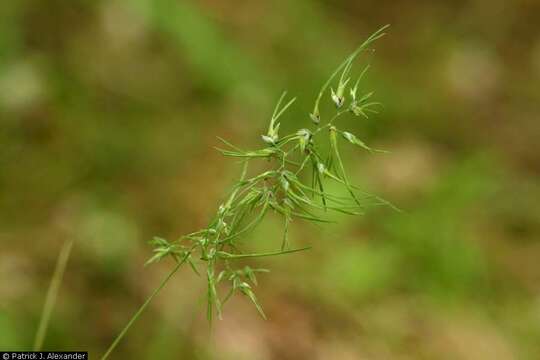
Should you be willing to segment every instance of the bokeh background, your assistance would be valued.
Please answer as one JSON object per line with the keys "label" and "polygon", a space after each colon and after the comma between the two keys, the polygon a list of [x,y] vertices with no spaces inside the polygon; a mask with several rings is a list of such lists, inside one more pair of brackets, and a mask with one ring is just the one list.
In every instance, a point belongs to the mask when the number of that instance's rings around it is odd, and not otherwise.
{"label": "bokeh background", "polygon": [[[349,121],[350,128],[370,145],[391,150],[390,154],[371,155],[351,149],[345,155],[355,182],[397,204],[404,213],[377,207],[361,218],[339,218],[339,224],[322,228],[296,223],[290,236],[296,246],[313,245],[312,252],[259,260],[256,265],[272,269],[260,277],[257,293],[270,319],[260,320],[253,306],[240,296],[226,306],[224,318],[209,331],[204,312],[204,282],[185,268],[155,300],[112,356],[122,359],[539,359],[540,347],[540,2],[533,0],[413,1],[350,1],[84,0],[7,0],[0,3],[0,349],[30,349],[58,252],[65,240],[76,240],[45,343],[45,349],[86,350],[97,358],[171,267],[170,261],[143,268],[150,251],[147,241],[155,235],[173,239],[204,226],[224,193],[238,175],[239,165],[214,151],[219,135],[246,148],[257,146],[278,95],[285,89],[300,99],[283,120],[286,130],[309,126],[308,114],[319,88],[337,64],[374,30],[391,22],[389,35],[376,43],[376,53],[360,59],[359,65],[369,62],[373,67],[363,84],[364,90],[374,90],[385,109],[371,120]],[[279,224],[271,217],[247,240],[265,250],[280,243]]]}

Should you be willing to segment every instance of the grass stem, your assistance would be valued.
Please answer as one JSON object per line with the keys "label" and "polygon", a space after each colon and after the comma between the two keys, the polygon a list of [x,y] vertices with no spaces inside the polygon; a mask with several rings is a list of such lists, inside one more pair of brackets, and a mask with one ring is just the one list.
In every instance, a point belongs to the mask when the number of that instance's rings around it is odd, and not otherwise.
{"label": "grass stem", "polygon": [[102,357],[101,360],[107,359],[111,353],[116,347],[121,340],[133,324],[139,317],[157,294],[160,292],[185,261],[188,258],[184,258],[182,261],[178,262],[174,268],[154,291],[146,300],[142,306],[138,310],[130,320],[128,323],[115,339]]}
{"label": "grass stem", "polygon": [[73,240],[66,240],[62,246],[56,264],[52,279],[48,289],[38,329],[34,340],[33,351],[40,351],[44,341],[48,327],[49,322],[58,294],[65,270],[71,251],[73,244]]}

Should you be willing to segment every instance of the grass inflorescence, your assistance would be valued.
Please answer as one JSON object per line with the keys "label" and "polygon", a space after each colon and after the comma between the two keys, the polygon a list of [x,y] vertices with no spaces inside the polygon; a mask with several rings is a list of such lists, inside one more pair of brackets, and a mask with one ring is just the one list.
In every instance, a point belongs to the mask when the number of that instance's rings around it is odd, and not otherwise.
{"label": "grass inflorescence", "polygon": [[[269,270],[239,264],[238,260],[285,255],[306,250],[310,247],[294,247],[290,245],[289,226],[295,219],[320,223],[330,222],[323,214],[333,211],[351,215],[361,215],[368,205],[391,205],[379,197],[363,192],[351,183],[341,156],[340,143],[344,142],[370,152],[381,151],[372,148],[352,133],[341,128],[337,120],[346,115],[367,118],[377,110],[378,103],[372,100],[373,92],[360,92],[361,81],[368,69],[367,65],[351,82],[354,61],[362,51],[367,50],[373,42],[383,36],[388,26],[384,26],[373,34],[339,65],[322,87],[316,99],[313,110],[309,115],[312,124],[310,128],[303,128],[286,135],[280,135],[281,121],[289,108],[294,104],[295,98],[288,99],[286,91],[281,95],[270,118],[268,129],[261,137],[261,147],[253,150],[244,150],[220,138],[223,145],[218,150],[225,156],[239,159],[243,165],[241,175],[206,227],[171,241],[156,237],[150,242],[154,247],[154,254],[145,264],[155,263],[165,258],[173,258],[177,265],[174,269],[139,310],[116,339],[103,357],[105,359],[152,299],[169,280],[181,265],[187,265],[198,275],[205,278],[207,286],[207,318],[210,323],[216,316],[221,318],[223,305],[235,294],[246,296],[254,305],[262,317],[267,318],[253,288],[258,284],[256,276]],[[240,240],[254,230],[270,212],[283,218],[283,235],[275,248],[264,252],[250,253],[243,252]],[[347,196],[338,196],[327,191],[327,182],[336,182],[346,189]],[[320,106],[326,94],[336,110],[326,117],[321,115]],[[264,161],[265,170],[254,174],[250,172],[250,163]]]}

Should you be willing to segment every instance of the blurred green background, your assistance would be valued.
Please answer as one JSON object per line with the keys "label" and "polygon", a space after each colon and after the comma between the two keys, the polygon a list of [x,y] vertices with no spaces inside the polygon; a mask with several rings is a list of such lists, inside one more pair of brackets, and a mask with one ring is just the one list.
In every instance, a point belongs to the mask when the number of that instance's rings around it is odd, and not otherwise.
{"label": "blurred green background", "polygon": [[[311,252],[257,261],[273,272],[261,275],[257,293],[270,319],[261,321],[252,305],[240,296],[226,306],[224,318],[209,332],[204,313],[204,281],[184,269],[158,297],[111,357],[118,359],[540,359],[540,2],[535,0],[409,1],[399,0],[285,1],[75,0],[7,0],[0,3],[0,350],[28,350],[31,346],[58,252],[66,239],[76,240],[45,343],[45,350],[86,350],[96,359],[173,264],[169,262],[142,268],[151,251],[146,242],[154,235],[172,239],[203,227],[224,193],[238,175],[239,165],[213,151],[219,135],[246,148],[257,146],[278,95],[285,89],[300,99],[283,120],[286,130],[309,126],[308,115],[319,88],[337,64],[374,30],[391,22],[389,35],[376,43],[376,53],[360,60],[373,64],[363,90],[374,90],[385,109],[371,120],[350,121],[350,128],[370,145],[391,150],[390,154],[371,155],[353,150],[345,154],[355,182],[397,204],[405,213],[377,207],[362,218],[340,218],[339,224],[322,228],[296,223],[291,234],[294,245],[314,245]],[[271,217],[250,240],[266,249],[279,243],[278,226]]]}

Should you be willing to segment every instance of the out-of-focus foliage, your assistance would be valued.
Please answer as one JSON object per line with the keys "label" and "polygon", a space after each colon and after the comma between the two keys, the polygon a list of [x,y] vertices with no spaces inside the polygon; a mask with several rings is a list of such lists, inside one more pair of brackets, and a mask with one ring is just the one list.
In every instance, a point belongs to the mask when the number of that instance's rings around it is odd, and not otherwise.
{"label": "out-of-focus foliage", "polygon": [[[257,260],[257,265],[273,271],[259,276],[258,298],[270,320],[261,321],[252,307],[242,299],[233,300],[209,339],[200,284],[189,271],[180,271],[126,337],[112,358],[325,359],[391,358],[406,359],[535,359],[540,357],[540,141],[540,3],[531,0],[459,2],[453,1],[236,1],[147,0],[107,1],[2,1],[0,9],[0,349],[30,349],[58,252],[65,238],[76,240],[45,342],[45,349],[88,350],[95,357],[101,354],[126,321],[174,264],[165,262],[152,268],[143,268],[152,235],[173,239],[204,226],[237,174],[238,166],[212,149],[218,135],[250,148],[267,125],[275,99],[284,88],[299,98],[282,126],[284,132],[307,125],[314,97],[333,68],[368,35],[385,23],[393,24],[388,36],[376,44],[377,52],[362,59],[372,67],[363,82],[385,105],[380,114],[367,121],[352,119],[346,124],[371,145],[393,151],[389,154],[344,153],[354,181],[396,203],[405,213],[380,208],[359,219],[339,216],[339,224],[321,227],[295,223],[289,235],[297,244],[314,246],[311,252],[283,258]],[[245,241],[271,245],[280,237],[278,219],[271,220]]]}

